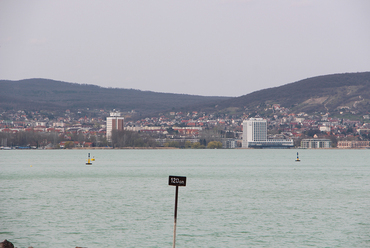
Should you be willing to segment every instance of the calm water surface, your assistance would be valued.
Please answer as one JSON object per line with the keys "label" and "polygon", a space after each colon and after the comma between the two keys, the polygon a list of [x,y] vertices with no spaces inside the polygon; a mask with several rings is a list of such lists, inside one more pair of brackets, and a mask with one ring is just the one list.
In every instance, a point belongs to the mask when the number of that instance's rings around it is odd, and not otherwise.
{"label": "calm water surface", "polygon": [[[102,150],[0,151],[0,240],[7,239],[19,248],[32,246],[36,247],[172,247],[175,186],[168,186],[168,175],[187,176],[187,187],[179,187],[179,199],[176,247],[370,247],[370,150],[299,150],[301,162],[294,162],[297,150],[239,150]],[[97,159],[92,166],[85,166],[88,151]]]}

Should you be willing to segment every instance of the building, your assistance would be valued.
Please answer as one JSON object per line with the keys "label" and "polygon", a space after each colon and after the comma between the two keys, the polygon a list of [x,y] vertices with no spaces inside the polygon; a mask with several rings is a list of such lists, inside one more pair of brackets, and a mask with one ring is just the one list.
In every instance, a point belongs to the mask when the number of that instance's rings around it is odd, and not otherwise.
{"label": "building", "polygon": [[232,138],[226,138],[222,140],[222,147],[225,148],[229,149],[233,149],[237,147],[237,140]]}
{"label": "building", "polygon": [[304,148],[331,148],[331,143],[332,143],[330,139],[303,139],[301,142],[301,147]]}
{"label": "building", "polygon": [[245,148],[287,148],[294,147],[293,140],[289,139],[267,139],[267,120],[260,118],[250,118],[250,119],[243,121],[243,136],[242,147]]}
{"label": "building", "polygon": [[319,130],[322,132],[331,132],[331,127],[329,126],[319,126]]}
{"label": "building", "polygon": [[370,146],[370,142],[368,141],[338,141],[337,148],[343,148],[341,149],[348,148],[368,148]]}
{"label": "building", "polygon": [[107,117],[106,122],[106,131],[107,141],[111,141],[112,135],[112,131],[115,130],[124,130],[124,117],[121,117],[121,114],[118,112],[111,112],[109,117]]}

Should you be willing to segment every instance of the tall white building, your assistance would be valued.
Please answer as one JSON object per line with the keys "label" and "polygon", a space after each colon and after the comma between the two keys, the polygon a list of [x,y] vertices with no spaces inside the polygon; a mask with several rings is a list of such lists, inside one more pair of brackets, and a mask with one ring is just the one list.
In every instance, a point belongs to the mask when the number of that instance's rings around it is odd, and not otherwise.
{"label": "tall white building", "polygon": [[124,130],[124,117],[121,117],[121,114],[118,112],[111,112],[109,117],[107,117],[106,122],[106,133],[107,141],[111,141],[112,135],[112,131],[115,130]]}
{"label": "tall white building", "polygon": [[242,147],[245,148],[253,147],[256,148],[264,148],[271,147],[282,148],[293,147],[293,140],[279,139],[267,139],[267,121],[262,118],[250,118],[250,119],[243,121],[243,136]]}
{"label": "tall white building", "polygon": [[242,146],[247,148],[248,147],[250,142],[261,141],[266,141],[267,139],[267,121],[261,118],[250,118],[250,119],[243,121],[243,141]]}

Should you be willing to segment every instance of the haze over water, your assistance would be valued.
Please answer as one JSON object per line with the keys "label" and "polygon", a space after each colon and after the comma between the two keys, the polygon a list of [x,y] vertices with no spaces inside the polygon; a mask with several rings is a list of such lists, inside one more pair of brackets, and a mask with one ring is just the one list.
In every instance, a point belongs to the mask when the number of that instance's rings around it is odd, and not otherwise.
{"label": "haze over water", "polygon": [[[368,160],[370,150],[298,150],[302,162],[295,162],[297,150],[234,150],[70,150],[0,151],[0,240],[8,239],[17,247],[165,247],[172,247],[175,186],[168,186],[168,175],[187,176],[187,186],[179,188],[179,198],[176,247],[370,247],[370,168]],[[88,151],[97,159],[92,166],[85,166]]]}

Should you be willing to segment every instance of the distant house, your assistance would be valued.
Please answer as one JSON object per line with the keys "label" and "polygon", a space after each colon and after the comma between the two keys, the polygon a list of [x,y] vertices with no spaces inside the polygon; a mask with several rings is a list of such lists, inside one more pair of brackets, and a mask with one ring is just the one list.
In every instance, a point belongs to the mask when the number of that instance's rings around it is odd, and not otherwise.
{"label": "distant house", "polygon": [[331,143],[332,143],[330,139],[303,139],[301,142],[301,147],[304,148],[331,148]]}
{"label": "distant house", "polygon": [[232,149],[237,147],[237,140],[235,139],[229,138],[225,138],[227,139],[223,139],[222,142],[222,146],[223,148]]}
{"label": "distant house", "polygon": [[173,127],[173,130],[178,131],[180,135],[187,136],[198,136],[200,131],[202,130],[202,127]]}
{"label": "distant house", "polygon": [[92,147],[92,144],[94,143],[90,142],[83,142],[82,145],[82,147]]}
{"label": "distant house", "polygon": [[55,122],[54,124],[53,122],[53,127],[64,127],[65,125],[65,123],[63,122]]}
{"label": "distant house", "polygon": [[47,128],[44,126],[36,126],[32,129],[36,132],[45,132]]}
{"label": "distant house", "polygon": [[352,148],[366,148],[370,146],[370,141],[338,141],[337,148],[343,148],[341,149]]}
{"label": "distant house", "polygon": [[93,142],[86,142],[70,141],[63,141],[59,143],[60,148],[62,148],[62,149],[66,147],[66,143],[68,144],[70,148],[73,147],[92,147]]}
{"label": "distant house", "polygon": [[319,130],[322,132],[330,132],[331,131],[331,127],[329,126],[319,126]]}

